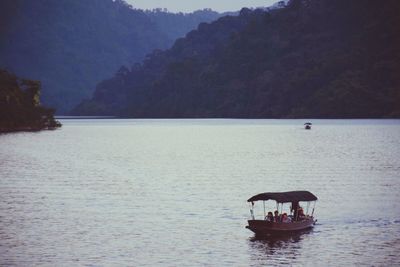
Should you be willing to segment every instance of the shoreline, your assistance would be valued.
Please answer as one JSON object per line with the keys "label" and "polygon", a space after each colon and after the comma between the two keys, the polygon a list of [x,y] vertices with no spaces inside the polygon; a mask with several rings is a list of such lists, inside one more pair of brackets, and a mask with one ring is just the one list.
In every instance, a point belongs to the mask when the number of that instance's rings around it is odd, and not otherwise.
{"label": "shoreline", "polygon": [[48,131],[56,130],[62,127],[62,124],[58,121],[56,121],[54,125],[48,126],[43,126],[45,125],[39,126],[21,126],[17,127],[1,128],[0,126],[0,134],[12,133],[23,132],[36,132],[49,130]]}
{"label": "shoreline", "polygon": [[0,134],[14,133],[23,132],[34,132],[47,131],[51,131],[56,130],[60,128],[61,128],[61,126],[59,127],[47,127],[43,128],[29,127],[24,127],[12,128],[8,129],[0,128]]}

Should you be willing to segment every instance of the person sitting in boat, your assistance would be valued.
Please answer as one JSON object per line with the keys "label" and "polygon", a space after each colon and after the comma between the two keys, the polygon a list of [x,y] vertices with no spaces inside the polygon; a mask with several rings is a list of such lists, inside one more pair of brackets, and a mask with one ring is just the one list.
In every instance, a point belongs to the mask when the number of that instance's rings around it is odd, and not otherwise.
{"label": "person sitting in boat", "polygon": [[300,206],[298,210],[298,220],[302,220],[307,216],[305,216],[303,208]]}
{"label": "person sitting in boat", "polygon": [[268,214],[265,218],[266,221],[270,222],[274,222],[274,217],[272,212],[270,212],[272,211],[268,212]]}
{"label": "person sitting in boat", "polygon": [[280,218],[278,210],[275,210],[274,213],[274,222],[281,222],[281,218]]}
{"label": "person sitting in boat", "polygon": [[291,221],[291,220],[287,215],[287,213],[283,213],[282,218],[282,223],[290,223]]}

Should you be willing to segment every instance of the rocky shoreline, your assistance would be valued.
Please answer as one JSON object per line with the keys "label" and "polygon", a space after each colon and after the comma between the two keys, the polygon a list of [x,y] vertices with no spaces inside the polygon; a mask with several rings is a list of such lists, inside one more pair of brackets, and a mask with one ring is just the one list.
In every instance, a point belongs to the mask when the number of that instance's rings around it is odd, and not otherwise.
{"label": "rocky shoreline", "polygon": [[51,130],[49,131],[55,130],[62,127],[62,125],[60,122],[56,121],[54,125],[41,127],[39,126],[22,126],[16,127],[4,128],[0,127],[0,134],[8,133],[25,132],[37,132],[45,130]]}

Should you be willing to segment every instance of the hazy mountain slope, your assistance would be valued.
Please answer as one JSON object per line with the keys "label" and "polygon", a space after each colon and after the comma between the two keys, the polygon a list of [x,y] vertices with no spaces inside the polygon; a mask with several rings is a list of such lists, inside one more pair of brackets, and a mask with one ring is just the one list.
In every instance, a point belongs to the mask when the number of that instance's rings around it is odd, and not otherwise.
{"label": "hazy mountain slope", "polygon": [[210,22],[215,20],[224,15],[209,9],[198,10],[191,13],[171,13],[166,10],[162,9],[155,9],[150,11],[146,9],[145,13],[150,19],[162,32],[166,34],[170,41],[171,46],[177,38],[183,37],[191,30],[196,29],[199,23],[204,22]]}
{"label": "hazy mountain slope", "polygon": [[[96,87],[93,100],[83,102],[73,113],[78,114],[94,115],[101,114],[120,115],[123,109],[125,113],[140,106],[145,107],[148,103],[146,98],[154,96],[159,99],[159,96],[150,94],[151,85],[163,86],[169,81],[165,81],[165,75],[178,71],[180,64],[193,58],[201,61],[205,65],[207,60],[218,52],[233,33],[236,33],[246,26],[251,16],[242,15],[238,17],[228,16],[220,19],[210,24],[203,23],[199,25],[198,30],[190,32],[185,38],[178,39],[171,49],[164,51],[158,50],[148,55],[142,64],[136,64],[129,70],[124,67],[112,78],[99,83]],[[181,77],[185,79],[184,75],[179,77],[175,77],[178,81],[172,84],[168,84],[162,91],[162,95],[169,95],[169,86],[179,85]]]}
{"label": "hazy mountain slope", "polygon": [[[82,1],[78,0],[1,0],[0,5],[0,67],[8,69],[20,76],[32,77],[43,82],[43,102],[57,108],[62,114],[86,97],[91,95],[96,83],[107,77],[111,77],[122,64],[130,65],[143,59],[145,55],[155,49],[164,49],[169,47],[175,39],[194,28],[196,23],[212,20],[218,16],[215,12],[203,11],[193,14],[187,14],[179,20],[175,20],[176,14],[159,12],[153,13],[133,9],[123,1],[101,0]],[[178,23],[180,31],[174,30]],[[164,20],[166,26],[161,28]]]}
{"label": "hazy mountain slope", "polygon": [[376,0],[363,1],[321,0],[292,0],[287,8],[267,12],[243,10],[240,16],[223,18],[209,25],[201,24],[199,29],[188,34],[186,38],[177,41],[171,49],[151,54],[142,64],[122,71],[113,78],[100,83],[92,99],[84,102],[75,109],[75,114],[86,114],[119,115],[133,117],[312,117],[339,118],[400,117],[400,12],[400,2],[395,0],[380,1]]}

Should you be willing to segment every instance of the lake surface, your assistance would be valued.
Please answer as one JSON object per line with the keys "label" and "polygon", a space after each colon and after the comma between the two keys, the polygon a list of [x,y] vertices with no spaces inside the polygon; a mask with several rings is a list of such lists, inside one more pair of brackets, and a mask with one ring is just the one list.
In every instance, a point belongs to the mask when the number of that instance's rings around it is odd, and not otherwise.
{"label": "lake surface", "polygon": [[[285,265],[349,266],[353,265],[400,266],[400,120],[313,120],[314,126],[310,132],[303,129],[304,120],[63,120],[63,129],[33,133],[0,134],[0,266],[236,266]],[[318,222],[313,231],[278,239],[257,240],[251,231],[245,229],[249,215],[248,198],[261,191],[309,190],[319,197],[315,212]]]}

